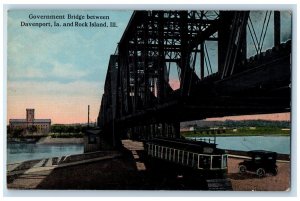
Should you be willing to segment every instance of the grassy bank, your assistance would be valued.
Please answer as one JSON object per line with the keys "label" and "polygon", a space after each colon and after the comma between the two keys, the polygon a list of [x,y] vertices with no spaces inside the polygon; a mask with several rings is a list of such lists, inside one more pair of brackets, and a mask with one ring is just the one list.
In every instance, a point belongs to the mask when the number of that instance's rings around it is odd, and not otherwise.
{"label": "grassy bank", "polygon": [[51,136],[53,138],[81,138],[85,135],[82,133],[50,133],[49,136]]}
{"label": "grassy bank", "polygon": [[218,136],[253,136],[272,135],[285,136],[289,136],[291,131],[289,130],[282,130],[282,128],[270,127],[257,127],[254,129],[247,128],[241,127],[243,128],[231,129],[226,129],[225,128],[224,133],[215,134],[211,133],[196,131],[185,131],[181,132],[181,135],[185,137],[211,137],[215,135]]}
{"label": "grassy bank", "polygon": [[8,135],[7,137],[8,141],[22,140],[27,141],[25,140],[32,139],[39,140],[41,138],[50,136],[52,138],[83,138],[84,136],[84,134],[82,133],[51,133],[47,134],[32,134],[16,136]]}

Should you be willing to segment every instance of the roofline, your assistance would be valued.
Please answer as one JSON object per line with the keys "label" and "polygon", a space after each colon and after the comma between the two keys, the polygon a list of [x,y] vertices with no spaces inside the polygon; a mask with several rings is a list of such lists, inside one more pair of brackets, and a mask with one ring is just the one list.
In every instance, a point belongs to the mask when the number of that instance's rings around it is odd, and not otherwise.
{"label": "roofline", "polygon": [[[29,122],[31,121],[27,121],[27,119],[9,119],[9,122],[14,121],[18,121]],[[35,119],[31,122],[43,121],[51,122],[51,119]]]}

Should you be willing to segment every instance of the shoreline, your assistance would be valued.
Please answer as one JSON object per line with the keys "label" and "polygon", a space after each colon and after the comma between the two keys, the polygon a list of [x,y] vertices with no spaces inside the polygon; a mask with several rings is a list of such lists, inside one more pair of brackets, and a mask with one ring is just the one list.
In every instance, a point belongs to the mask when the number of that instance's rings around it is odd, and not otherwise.
{"label": "shoreline", "polygon": [[276,137],[276,136],[281,137],[289,137],[292,135],[288,134],[214,134],[216,135],[212,134],[183,134],[182,136],[186,138],[201,137],[248,137],[255,136]]}
{"label": "shoreline", "polygon": [[83,138],[53,138],[50,136],[46,136],[48,137],[41,138],[38,142],[37,140],[36,144],[50,144],[48,145],[53,144],[51,145],[56,144],[83,144],[84,142]]}
{"label": "shoreline", "polygon": [[25,138],[15,138],[9,139],[8,138],[7,143],[21,143],[36,144],[51,145],[68,144],[83,144],[84,142],[83,138],[74,138],[76,137],[70,138],[53,138],[50,136],[46,136],[48,137],[42,137],[38,139],[33,138],[35,137],[29,138],[31,137]]}
{"label": "shoreline", "polygon": [[[199,185],[199,182],[206,182],[199,177],[193,177],[193,179],[187,174],[179,178],[170,171],[166,169],[155,170],[154,166],[149,163],[143,150],[141,142],[128,142],[124,141],[124,151],[119,156],[107,158],[114,152],[104,152],[92,153],[70,156],[67,158],[60,158],[56,160],[44,160],[41,162],[33,162],[27,165],[11,165],[8,172],[6,173],[7,179],[7,189],[38,189],[85,190],[181,190],[208,190],[203,186]],[[259,179],[255,174],[247,173],[240,175],[237,165],[245,159],[241,156],[228,157],[228,168],[227,177],[231,182],[233,191],[284,191],[290,187],[290,162],[285,162],[278,161],[278,172],[277,176],[269,175]]]}

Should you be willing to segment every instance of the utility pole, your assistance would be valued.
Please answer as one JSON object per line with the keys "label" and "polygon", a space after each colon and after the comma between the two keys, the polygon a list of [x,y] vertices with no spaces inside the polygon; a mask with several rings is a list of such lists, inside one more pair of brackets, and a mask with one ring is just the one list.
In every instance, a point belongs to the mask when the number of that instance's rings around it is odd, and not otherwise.
{"label": "utility pole", "polygon": [[88,105],[88,123],[87,127],[89,128],[89,119],[90,109],[90,105]]}

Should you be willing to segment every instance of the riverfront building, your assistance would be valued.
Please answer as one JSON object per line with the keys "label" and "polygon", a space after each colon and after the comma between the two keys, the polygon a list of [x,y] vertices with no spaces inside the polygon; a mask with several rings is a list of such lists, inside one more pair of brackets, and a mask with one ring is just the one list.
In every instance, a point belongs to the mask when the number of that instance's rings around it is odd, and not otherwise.
{"label": "riverfront building", "polygon": [[33,133],[40,133],[44,134],[49,133],[51,125],[51,119],[35,119],[34,114],[34,109],[26,109],[26,119],[11,119],[9,120],[9,124],[10,132],[13,132],[17,130],[22,130],[22,129],[27,132],[27,133],[31,131]]}

